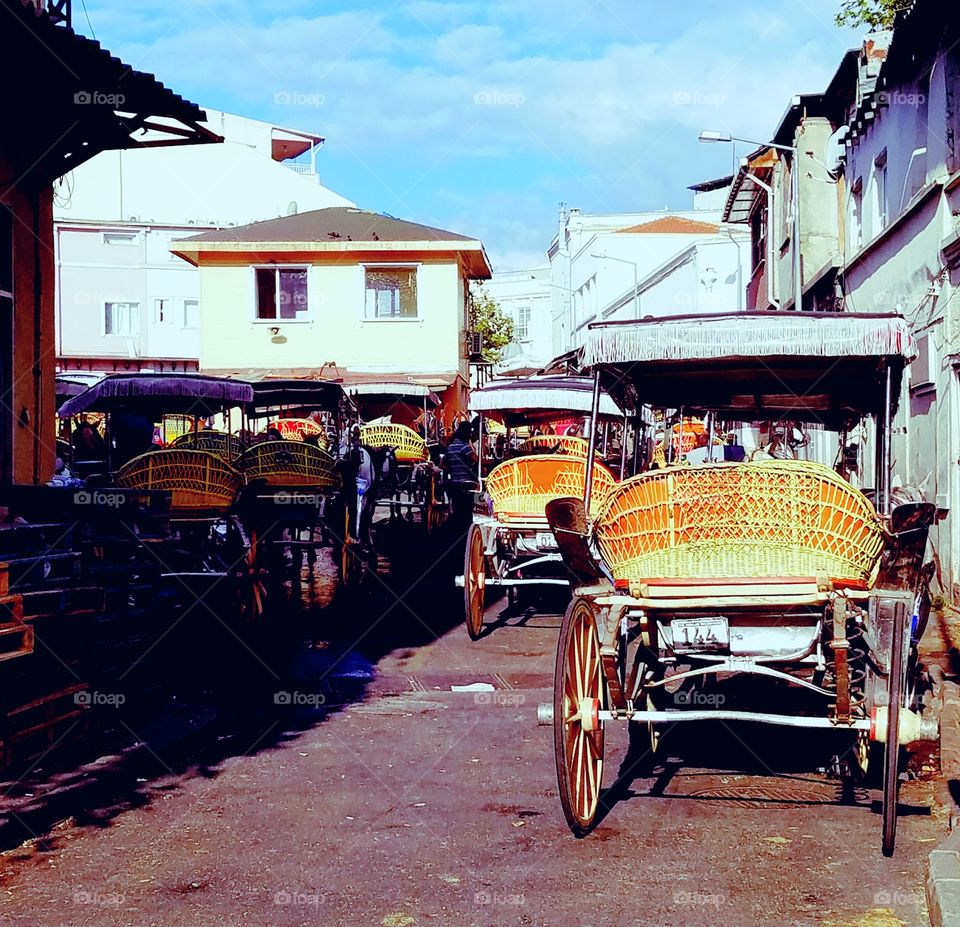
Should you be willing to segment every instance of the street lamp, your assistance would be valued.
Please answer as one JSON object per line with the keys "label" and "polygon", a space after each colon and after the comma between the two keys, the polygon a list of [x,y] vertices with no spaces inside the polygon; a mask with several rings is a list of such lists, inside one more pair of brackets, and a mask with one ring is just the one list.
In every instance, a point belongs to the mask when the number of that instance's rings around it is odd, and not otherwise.
{"label": "street lamp", "polygon": [[596,252],[591,252],[590,256],[595,259],[602,259],[611,260],[632,265],[634,270],[634,288],[633,286],[635,318],[639,320],[641,316],[640,311],[640,302],[638,272],[638,266],[637,262],[604,253]]}
{"label": "street lamp", "polygon": [[764,147],[791,153],[794,159],[792,174],[793,223],[794,295],[794,310],[802,310],[802,289],[800,235],[800,218],[799,149],[795,146],[784,145],[772,142],[762,142],[732,135],[724,132],[705,130],[700,133],[699,138],[700,143],[729,143],[740,142],[760,147]]}

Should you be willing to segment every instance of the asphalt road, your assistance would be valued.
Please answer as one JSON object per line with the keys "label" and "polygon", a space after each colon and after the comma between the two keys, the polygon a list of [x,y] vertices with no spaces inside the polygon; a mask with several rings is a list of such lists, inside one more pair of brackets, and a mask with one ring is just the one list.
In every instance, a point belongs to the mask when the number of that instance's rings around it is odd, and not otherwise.
{"label": "asphalt road", "polygon": [[[475,644],[467,640],[455,595],[439,591],[412,553],[401,580],[374,581],[373,594],[329,612],[308,645],[275,658],[204,653],[198,665],[219,666],[235,701],[206,691],[168,703],[161,717],[142,716],[114,753],[69,774],[35,770],[19,783],[7,783],[0,819],[38,836],[0,856],[0,924],[7,925],[222,927],[229,925],[370,925],[376,927],[523,925],[571,927],[629,927],[633,925],[815,925],[841,927],[927,924],[922,882],[926,855],[946,835],[946,811],[939,807],[940,782],[919,780],[905,784],[897,856],[889,861],[879,853],[880,819],[869,792],[843,796],[837,782],[817,773],[824,745],[773,736],[766,728],[697,730],[670,744],[667,760],[608,795],[610,810],[591,837],[576,841],[567,830],[557,801],[551,728],[536,726],[536,704],[549,699],[559,617],[516,615]],[[608,728],[605,785],[612,786],[627,752],[627,729]],[[492,682],[495,692],[457,693],[450,686]],[[505,606],[499,601],[488,612],[492,621]]]}

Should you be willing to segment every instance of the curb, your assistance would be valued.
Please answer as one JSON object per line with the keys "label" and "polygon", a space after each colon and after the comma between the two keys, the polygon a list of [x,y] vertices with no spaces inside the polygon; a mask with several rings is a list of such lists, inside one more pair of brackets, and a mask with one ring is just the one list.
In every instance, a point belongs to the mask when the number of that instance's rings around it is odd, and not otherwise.
{"label": "curb", "polygon": [[[931,927],[960,927],[960,828],[956,828],[951,816],[951,833],[946,840],[930,853],[927,867],[926,892]],[[960,779],[960,686],[952,682],[944,682],[941,689],[942,707],[940,714],[941,736],[941,774],[945,780]]]}

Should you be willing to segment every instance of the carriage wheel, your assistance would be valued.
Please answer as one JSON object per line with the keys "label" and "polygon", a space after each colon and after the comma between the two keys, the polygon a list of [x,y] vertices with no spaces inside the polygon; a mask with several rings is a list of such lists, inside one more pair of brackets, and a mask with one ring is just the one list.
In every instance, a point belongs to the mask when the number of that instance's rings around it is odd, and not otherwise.
{"label": "carriage wheel", "polygon": [[576,597],[565,614],[559,638],[554,686],[554,745],[561,805],[569,827],[575,836],[583,837],[592,829],[597,815],[602,776],[604,748],[604,727],[597,715],[603,704],[604,690],[597,623],[590,601],[583,597]]}
{"label": "carriage wheel", "polygon": [[897,821],[897,807],[899,788],[899,761],[900,757],[899,728],[900,716],[907,687],[906,618],[902,607],[897,607],[894,617],[892,631],[890,664],[888,680],[888,707],[883,772],[882,817],[882,849],[885,856],[892,856],[895,848]]}
{"label": "carriage wheel", "polygon": [[243,558],[240,591],[240,609],[242,617],[249,622],[258,621],[264,612],[267,595],[263,577],[266,572],[262,566],[260,548],[256,529],[250,529],[249,544]]}
{"label": "carriage wheel", "polygon": [[482,635],[485,604],[485,588],[486,578],[483,537],[480,528],[476,525],[471,525],[468,531],[465,551],[464,574],[464,593],[465,621],[468,634],[471,640],[476,641]]}

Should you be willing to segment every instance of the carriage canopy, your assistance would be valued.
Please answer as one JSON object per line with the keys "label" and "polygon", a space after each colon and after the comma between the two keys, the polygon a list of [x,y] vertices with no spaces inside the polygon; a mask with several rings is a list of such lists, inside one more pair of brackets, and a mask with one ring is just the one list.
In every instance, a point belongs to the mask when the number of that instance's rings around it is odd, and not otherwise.
{"label": "carriage canopy", "polygon": [[[471,393],[470,409],[473,414],[479,413],[500,419],[511,425],[564,413],[579,413],[587,416],[591,413],[593,383],[589,377],[538,376],[523,379],[495,381]],[[600,416],[619,419],[623,414],[611,397],[605,391],[600,398]]]}
{"label": "carriage canopy", "polygon": [[181,414],[199,417],[208,417],[228,408],[249,403],[253,398],[253,390],[250,383],[194,374],[118,374],[107,377],[62,404],[59,410],[60,417],[65,418],[92,411],[101,412],[134,411],[158,422],[164,414]]}
{"label": "carriage canopy", "polygon": [[620,401],[701,412],[714,411],[744,420],[783,417],[838,426],[853,419],[880,412],[886,405],[887,370],[892,374],[891,399],[895,405],[903,369],[916,355],[916,347],[905,318],[894,315],[835,313],[746,312],[742,313],[602,323],[591,326],[578,359],[581,370],[599,368],[604,386]]}

